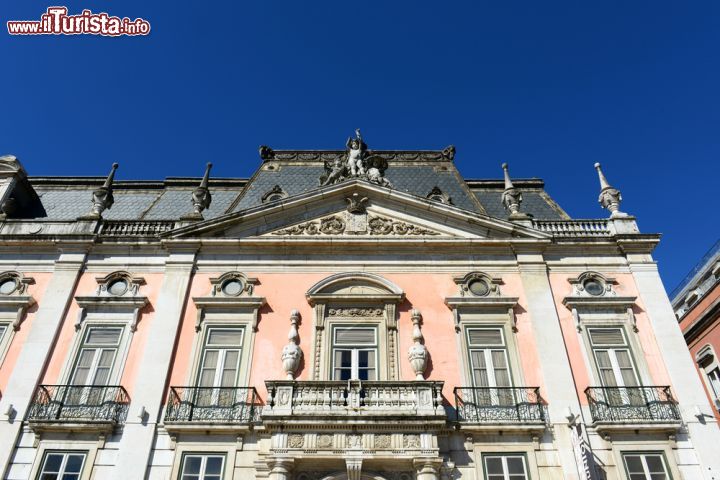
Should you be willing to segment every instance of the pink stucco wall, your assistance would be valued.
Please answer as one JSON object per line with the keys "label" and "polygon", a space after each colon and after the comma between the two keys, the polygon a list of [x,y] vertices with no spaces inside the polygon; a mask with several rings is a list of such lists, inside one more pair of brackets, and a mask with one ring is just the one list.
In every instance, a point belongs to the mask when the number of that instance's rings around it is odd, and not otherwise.
{"label": "pink stucco wall", "polygon": [[[149,305],[141,310],[137,331],[132,336],[127,358],[121,376],[120,383],[131,395],[135,377],[140,367],[139,362],[142,357],[142,353],[148,340],[147,333],[154,316],[154,311],[152,307],[156,303],[163,274],[134,272],[135,276],[142,276],[147,283],[140,287],[140,294],[148,297]],[[42,383],[52,384],[60,381],[63,370],[70,360],[70,352],[74,339],[77,334],[75,328],[79,307],[73,300],[63,321],[57,341],[54,346],[48,366],[43,377]],[[111,272],[103,273],[86,273],[81,276],[73,296],[94,294],[97,288],[96,277],[101,277]]]}
{"label": "pink stucco wall", "polygon": [[[447,399],[453,399],[453,387],[463,385],[459,363],[461,359],[457,347],[452,311],[444,303],[445,297],[457,295],[457,286],[449,274],[395,273],[382,276],[400,287],[406,293],[406,300],[398,308],[399,363],[401,379],[412,381],[414,377],[406,356],[412,340],[411,308],[418,308],[423,314],[422,332],[433,363],[427,373],[428,380],[441,380],[445,381],[444,394]],[[294,308],[300,311],[302,320],[299,326],[300,345],[305,355],[304,362],[298,374],[299,381],[309,379],[312,350],[312,335],[314,311],[304,296],[308,289],[332,273],[264,273],[246,272],[249,276],[258,278],[259,282],[255,287],[254,295],[266,297],[268,305],[261,310],[259,324],[255,339],[249,384],[256,387],[262,398],[266,396],[264,381],[286,378],[280,360],[282,347],[287,343],[290,313]],[[192,351],[196,339],[195,324],[198,311],[190,300],[183,317],[169,385],[185,385],[192,380],[189,375]],[[522,367],[527,386],[541,385],[537,352],[526,308],[520,308],[518,315],[518,331],[516,338],[521,354]],[[196,274],[190,286],[190,297],[208,295],[210,288],[209,278],[218,274]],[[504,280],[503,292],[507,295],[520,297],[520,305],[525,302],[519,277],[507,276]]]}
{"label": "pink stucco wall", "polygon": [[0,368],[0,391],[4,391],[10,376],[16,364],[19,355],[30,331],[37,311],[42,302],[43,297],[48,283],[52,277],[52,273],[38,272],[23,272],[24,277],[32,277],[35,281],[34,285],[29,285],[26,293],[32,296],[35,300],[36,304],[26,310],[25,316],[21,323],[20,328],[14,335],[8,349],[4,360]]}
{"label": "pink stucco wall", "polygon": [[[582,340],[577,331],[576,325],[570,310],[562,304],[563,298],[571,294],[571,286],[567,279],[576,277],[584,271],[579,271],[575,273],[556,273],[550,275],[550,281],[565,342],[578,393],[581,403],[586,404],[587,400],[584,391],[590,384],[590,367],[584,356],[581,345]],[[634,311],[638,330],[637,335],[643,352],[635,352],[636,360],[645,362],[650,376],[654,385],[671,385],[670,379],[664,364],[651,326],[641,299],[638,297]],[[618,274],[613,276],[619,283],[613,287],[618,296],[638,296],[637,289],[631,274]],[[632,330],[628,329],[627,334],[633,334]]]}

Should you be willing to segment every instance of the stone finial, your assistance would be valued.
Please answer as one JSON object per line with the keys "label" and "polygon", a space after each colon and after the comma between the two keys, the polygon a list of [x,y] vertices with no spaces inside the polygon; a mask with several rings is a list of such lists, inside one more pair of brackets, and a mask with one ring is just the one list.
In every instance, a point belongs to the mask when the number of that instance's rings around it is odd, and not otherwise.
{"label": "stone finial", "polygon": [[114,202],[112,183],[113,183],[115,172],[118,167],[118,163],[113,163],[111,170],[104,183],[101,187],[93,191],[92,201],[93,205],[90,217],[100,218],[104,210],[111,208]]}
{"label": "stone finial", "polygon": [[594,166],[598,173],[601,190],[598,200],[602,207],[611,212],[610,218],[626,217],[628,215],[619,210],[622,199],[620,191],[610,185],[605,176],[601,168],[601,163],[595,163]]}
{"label": "stone finial", "polygon": [[519,212],[520,205],[523,201],[522,194],[519,190],[515,188],[511,180],[508,169],[508,164],[503,162],[502,167],[504,174],[504,179],[505,187],[501,197],[502,202],[504,206],[510,213],[509,218],[512,219],[523,219],[527,218],[527,215]]}
{"label": "stone finial", "polygon": [[283,348],[281,357],[287,380],[293,380],[295,374],[298,370],[303,353],[298,344],[299,338],[297,329],[297,325],[300,319],[300,314],[298,310],[292,310],[290,317],[291,326],[288,336],[289,343]]}
{"label": "stone finial", "polygon": [[212,197],[210,193],[208,185],[209,181],[209,174],[213,164],[208,161],[204,175],[199,186],[192,192],[192,201],[194,209],[194,213],[199,216],[202,216],[202,211],[210,207]]}
{"label": "stone finial", "polygon": [[270,147],[265,145],[261,145],[259,148],[259,154],[261,159],[264,160],[270,160],[274,158],[274,150]]}
{"label": "stone finial", "polygon": [[414,308],[411,312],[411,317],[413,325],[413,344],[409,349],[408,354],[408,358],[412,368],[416,376],[416,380],[425,380],[423,375],[427,367],[428,357],[428,351],[423,343],[424,339],[420,327],[422,317],[420,311]]}

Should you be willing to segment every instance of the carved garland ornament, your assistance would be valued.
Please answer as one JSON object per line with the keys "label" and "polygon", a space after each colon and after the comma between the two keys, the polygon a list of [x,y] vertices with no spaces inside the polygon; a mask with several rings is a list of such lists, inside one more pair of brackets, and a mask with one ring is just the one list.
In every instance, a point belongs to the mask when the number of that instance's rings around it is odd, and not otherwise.
{"label": "carved garland ornament", "polygon": [[368,222],[369,231],[371,235],[396,235],[400,236],[411,235],[439,235],[439,233],[428,229],[409,224],[404,222],[396,221],[387,218],[379,217],[371,217]]}
{"label": "carved garland ornament", "polygon": [[[436,236],[441,234],[432,230],[407,223],[383,217],[375,216],[369,218],[368,225],[369,235],[386,236],[418,236],[423,235]],[[340,216],[332,216],[322,219],[304,223],[277,231],[272,233],[272,235],[338,235],[344,233],[346,228],[346,223]]]}
{"label": "carved garland ornament", "polygon": [[384,313],[384,309],[380,308],[329,308],[328,311],[328,316],[337,317],[381,317]]}

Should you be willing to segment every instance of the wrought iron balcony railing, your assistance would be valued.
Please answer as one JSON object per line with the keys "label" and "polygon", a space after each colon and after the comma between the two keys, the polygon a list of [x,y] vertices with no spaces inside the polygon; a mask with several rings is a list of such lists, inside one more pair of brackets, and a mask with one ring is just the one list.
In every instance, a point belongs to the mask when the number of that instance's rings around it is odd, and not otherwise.
{"label": "wrought iron balcony railing", "polygon": [[178,422],[252,424],[258,422],[261,409],[257,392],[254,387],[204,387],[176,386],[170,388],[165,418],[166,423]]}
{"label": "wrought iron balcony railing", "polygon": [[545,423],[544,406],[537,387],[455,387],[454,391],[455,397],[457,421],[479,424],[518,424]]}
{"label": "wrought iron balcony railing", "polygon": [[73,385],[39,385],[29,409],[27,419],[32,422],[97,423],[121,423],[126,419],[129,400],[129,396],[123,387],[98,385],[87,386]]}
{"label": "wrought iron balcony railing", "polygon": [[669,386],[640,386],[638,387],[588,387],[585,391],[589,404],[591,415],[594,422],[607,423],[673,423],[681,421],[681,416],[676,401],[673,397]]}
{"label": "wrought iron balcony railing", "polygon": [[427,417],[445,417],[445,412],[442,402],[442,390],[443,382],[425,381],[266,381],[269,394],[268,404],[263,411],[263,420],[278,416],[317,416],[325,418],[341,416],[352,417],[360,416]]}

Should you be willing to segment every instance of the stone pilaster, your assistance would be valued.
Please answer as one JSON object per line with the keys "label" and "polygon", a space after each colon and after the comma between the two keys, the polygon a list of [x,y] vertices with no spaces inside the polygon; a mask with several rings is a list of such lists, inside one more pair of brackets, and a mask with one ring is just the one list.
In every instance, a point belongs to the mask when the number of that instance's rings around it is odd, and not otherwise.
{"label": "stone pilaster", "polygon": [[0,470],[6,473],[22,424],[36,387],[42,377],[45,367],[53,350],[53,344],[65,317],[80,274],[85,264],[87,246],[83,245],[61,246],[59,256],[55,263],[53,275],[47,286],[27,337],[7,384],[0,404]]}
{"label": "stone pilaster", "polygon": [[[720,478],[720,456],[717,449],[720,444],[720,430],[713,416],[713,411],[694,366],[694,361],[691,357],[655,264],[649,255],[626,253],[640,298],[649,320],[671,382],[672,391],[678,401],[689,438],[699,458],[702,473],[695,470],[682,472],[686,478],[704,478],[708,480]],[[702,420],[696,416],[698,412],[703,415]]]}
{"label": "stone pilaster", "polygon": [[268,461],[268,465],[270,469],[269,480],[292,480],[292,472],[294,464],[294,460],[291,458],[273,458]]}
{"label": "stone pilaster", "polygon": [[171,251],[166,263],[165,274],[154,310],[155,316],[149,325],[148,340],[139,363],[142,367],[139,371],[134,384],[127,389],[132,392],[128,418],[125,424],[119,447],[119,454],[113,477],[118,480],[134,480],[144,478],[156,427],[164,400],[163,395],[164,389],[170,369],[173,350],[180,323],[194,265],[196,247],[189,246],[185,248]]}
{"label": "stone pilaster", "polygon": [[542,347],[538,349],[542,379],[541,392],[548,404],[548,413],[560,459],[567,480],[578,480],[578,471],[573,452],[566,414],[568,408],[574,412],[581,412],[574,380],[548,276],[547,267],[541,252],[516,252],[522,282],[525,294],[535,342]]}

